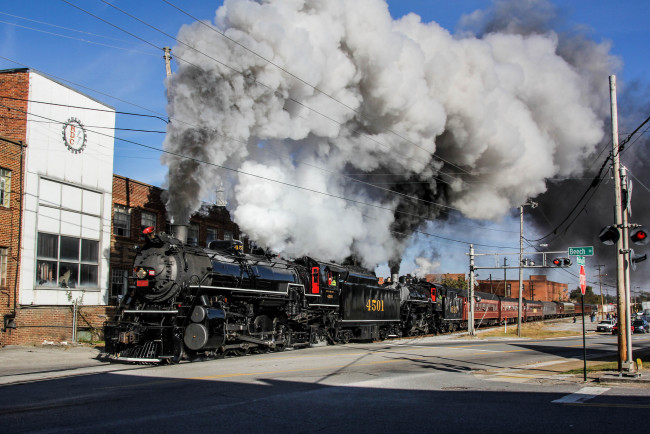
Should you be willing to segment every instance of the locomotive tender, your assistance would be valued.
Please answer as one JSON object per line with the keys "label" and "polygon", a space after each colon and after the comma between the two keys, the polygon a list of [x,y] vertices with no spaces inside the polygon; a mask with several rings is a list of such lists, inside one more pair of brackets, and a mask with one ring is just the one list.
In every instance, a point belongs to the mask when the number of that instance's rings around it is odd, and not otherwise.
{"label": "locomotive tender", "polygon": [[[176,226],[176,237],[165,233],[153,234],[153,228],[145,229],[145,245],[137,249],[130,293],[122,299],[115,318],[104,325],[106,353],[113,358],[129,362],[163,362],[176,363],[183,359],[220,357],[227,354],[240,355],[253,351],[260,352],[320,344],[346,343],[352,340],[363,341],[452,331],[467,326],[467,292],[407,277],[387,285],[379,285],[375,273],[355,266],[334,264],[309,257],[287,260],[262,252],[245,254],[240,241],[213,241],[206,249],[185,244],[186,226]],[[477,308],[474,318],[477,324],[495,324],[516,320],[515,300],[476,292]],[[522,320],[541,319],[544,313],[541,302],[529,302],[531,307],[523,311]],[[552,315],[559,317],[556,303]]]}

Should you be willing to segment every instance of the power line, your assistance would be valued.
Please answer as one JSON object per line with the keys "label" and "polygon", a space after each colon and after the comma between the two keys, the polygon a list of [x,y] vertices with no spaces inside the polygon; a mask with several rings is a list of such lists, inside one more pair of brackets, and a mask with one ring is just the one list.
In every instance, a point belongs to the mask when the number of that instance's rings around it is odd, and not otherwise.
{"label": "power line", "polygon": [[[219,60],[163,31],[158,28],[104,0],[100,0],[104,3],[113,8],[184,46],[208,58],[229,69],[250,79],[241,71]],[[207,26],[218,34],[238,45],[301,82],[334,101],[350,110],[362,118],[371,121],[360,113],[322,90],[312,85],[271,61],[220,32],[212,26]],[[465,174],[472,175],[471,173],[461,168],[433,153],[421,147],[412,141],[390,129],[382,128],[382,129],[391,133],[408,143],[424,151],[430,156],[460,170]],[[329,120],[342,126],[346,125],[329,116],[291,97],[286,97],[287,99]],[[361,134],[379,145],[388,149],[393,152],[387,145],[368,135],[362,131],[351,129],[350,131]],[[207,24],[167,1],[163,0],[171,6],[203,25]],[[254,82],[265,87],[281,97],[285,97],[274,90],[269,86],[259,81],[255,78],[251,78]],[[198,68],[199,67],[175,55],[175,58]],[[419,162],[416,158],[403,156],[402,157]],[[443,175],[447,175],[444,171],[438,172]],[[80,10],[85,11],[76,5],[75,7]],[[123,30],[128,34],[132,33]],[[115,28],[122,29],[114,25]]]}
{"label": "power line", "polygon": [[[328,98],[353,112],[361,118],[372,121],[357,110],[352,107],[333,97],[332,95],[313,85],[284,68],[239,42],[231,38],[213,26],[206,23],[202,20],[200,20],[174,4],[167,0],[161,0],[171,6],[180,12],[193,19],[200,24],[215,32],[224,38],[244,49],[304,84],[322,94]],[[459,170],[468,175],[472,175],[470,172],[446,160],[432,152],[422,147],[400,134],[389,128],[381,128],[391,133],[408,143],[418,148],[433,157]],[[103,2],[110,5],[107,1],[101,0]]]}
{"label": "power line", "polygon": [[92,41],[86,39],[73,37],[43,30],[33,28],[5,21],[0,20],[0,24],[1,23],[25,29],[39,32],[55,36],[88,43],[105,47],[119,49],[132,52],[146,55],[151,56],[156,56],[152,53],[145,52],[138,50],[132,49],[103,43]]}
{"label": "power line", "polygon": [[[88,131],[103,136],[109,137],[145,148],[172,155],[199,163],[216,167],[229,171],[261,179],[267,181],[334,198],[374,208],[381,209],[391,212],[415,217],[427,221],[429,220],[418,215],[392,209],[388,207],[376,204],[373,204],[317,190],[262,176],[210,162],[175,152],[158,148],[115,136],[113,136],[89,129]],[[414,232],[449,241],[466,244],[470,243],[420,231],[414,231]],[[16,109],[16,110],[57,123],[64,124],[53,119]],[[473,243],[476,245],[497,248],[507,248],[503,246],[495,246]]]}
{"label": "power line", "polygon": [[133,116],[155,118],[161,120],[166,123],[170,121],[159,116],[142,114],[140,113],[125,112],[121,111],[78,106],[66,104],[55,103],[21,98],[11,97],[3,95],[0,95],[0,98],[18,101],[21,101],[40,104],[63,107],[79,109],[92,111],[113,113]]}

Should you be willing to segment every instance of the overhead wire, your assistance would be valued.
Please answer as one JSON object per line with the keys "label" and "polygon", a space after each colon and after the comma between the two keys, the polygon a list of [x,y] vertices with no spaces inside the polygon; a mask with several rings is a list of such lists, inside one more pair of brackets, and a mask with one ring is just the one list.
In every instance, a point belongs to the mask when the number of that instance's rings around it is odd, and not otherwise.
{"label": "overhead wire", "polygon": [[[402,211],[392,209],[387,207],[341,196],[305,187],[290,183],[259,175],[221,165],[170,151],[158,148],[115,136],[108,135],[94,130],[87,131],[100,135],[114,138],[118,140],[163,153],[174,155],[200,163],[213,166],[240,174],[254,177],[287,186],[311,192],[346,201],[366,206],[380,209],[394,213],[398,213],[406,215],[420,217],[416,215]],[[417,233],[449,241],[466,244],[471,244],[471,243],[425,232],[417,230]],[[64,123],[44,116],[38,115],[14,108],[14,109],[30,115],[45,119],[54,123],[64,124]],[[508,247],[474,243],[476,245],[495,248],[513,248]],[[1,104],[0,107],[8,107]]]}
{"label": "overhead wire", "polygon": [[[309,87],[317,91],[331,100],[350,110],[360,117],[372,121],[357,110],[337,99],[327,92],[299,77],[276,63],[239,42],[231,38],[213,26],[208,24],[167,0],[161,0],[180,12],[213,31],[240,47],[270,64]],[[448,161],[431,151],[422,147],[400,134],[389,128],[382,128],[386,131],[390,132],[404,141],[420,149],[429,155],[469,175],[473,175],[470,172]],[[100,0],[103,2],[110,5],[106,0]]]}
{"label": "overhead wire", "polygon": [[0,23],[14,26],[55,36],[88,43],[105,47],[119,49],[145,55],[151,56],[155,56],[154,54],[142,51],[124,47],[97,42],[81,38],[77,38],[70,36],[33,28],[26,26],[1,20],[0,19]]}
{"label": "overhead wire", "polygon": [[[98,19],[123,31],[141,41],[147,43],[152,46],[158,49],[160,48],[158,47],[157,47],[153,44],[152,44],[145,40],[133,34],[132,33],[118,27],[99,17],[95,15],[90,13],[91,15]],[[65,0],[61,0],[68,4],[87,13],[89,13],[89,12],[86,11],[71,3]],[[172,3],[165,0],[163,0],[164,2],[170,4],[168,5],[172,6],[182,12],[185,13],[183,10],[172,4]],[[283,69],[283,71],[284,71],[293,76],[293,74]],[[113,7],[115,6],[111,5],[103,0],[101,0],[105,3]],[[218,32],[217,33],[221,34],[220,32],[213,28],[213,30],[217,31]],[[314,89],[321,91],[318,88],[314,87]],[[309,85],[309,83],[305,82],[302,80],[305,84]],[[242,47],[248,50],[248,48],[247,48],[242,45]],[[366,184],[373,185],[372,183],[368,183]],[[299,78],[294,76],[296,79],[300,79]],[[394,193],[401,194],[397,192],[396,192]],[[143,21],[139,20],[140,21],[144,23]],[[356,180],[354,181],[358,181],[360,180]],[[138,18],[133,17],[136,19]],[[205,26],[205,23],[201,23],[204,24]],[[240,45],[242,44],[237,43]],[[190,16],[192,15],[187,15]],[[235,42],[237,41],[232,41]],[[395,134],[397,135],[396,132]],[[354,180],[353,177],[352,179]],[[377,187],[380,188],[382,187]],[[391,191],[393,190],[388,190]],[[222,34],[224,36],[226,35],[224,35]],[[256,52],[255,54],[257,54]],[[324,92],[323,94],[325,94]],[[423,149],[422,147],[421,149]],[[442,161],[444,161],[443,159]],[[399,138],[399,135],[398,136]],[[584,207],[583,208],[584,210]],[[566,222],[566,219],[565,220]]]}
{"label": "overhead wire", "polygon": [[[342,200],[370,207],[381,209],[388,211],[416,217],[421,217],[416,215],[402,211],[394,210],[388,207],[369,203],[354,199],[346,198],[345,197],[286,182],[236,169],[226,166],[210,162],[175,152],[158,148],[118,137],[105,134],[98,131],[87,130],[96,134],[113,138],[122,141],[163,153],[174,155],[203,164],[209,165],[240,174],[246,175],[287,186]],[[27,112],[20,109],[12,108],[27,114],[45,119],[49,121],[59,123],[63,125],[64,123],[47,117]],[[0,107],[8,107],[0,103]]]}
{"label": "overhead wire", "polygon": [[[131,14],[103,0],[100,0],[106,4],[169,38],[190,49],[239,74],[246,76],[243,72],[207,54],[184,42]],[[360,130],[353,129],[337,120],[291,97],[285,97],[289,100],[331,121],[347,128],[352,132],[359,134],[390,151],[396,153],[392,148]],[[79,10],[99,19],[115,28],[144,42],[162,51],[162,49],[154,44],[139,37],[117,25],[113,24],[82,8],[66,0],[60,0]],[[271,87],[253,77],[252,81],[268,89],[274,93],[279,95],[279,91],[274,91]],[[182,62],[201,69],[199,66],[175,54],[174,58]],[[448,162],[433,154],[428,153],[428,155],[433,156],[463,171],[463,169]],[[419,162],[420,161],[412,157],[401,155],[402,157]],[[444,171],[437,172],[442,175],[447,175]],[[407,143],[413,144],[413,142],[405,139]],[[322,92],[317,88],[313,87],[316,91]],[[390,130],[386,130],[394,134],[398,135]],[[466,170],[465,173],[470,174]]]}

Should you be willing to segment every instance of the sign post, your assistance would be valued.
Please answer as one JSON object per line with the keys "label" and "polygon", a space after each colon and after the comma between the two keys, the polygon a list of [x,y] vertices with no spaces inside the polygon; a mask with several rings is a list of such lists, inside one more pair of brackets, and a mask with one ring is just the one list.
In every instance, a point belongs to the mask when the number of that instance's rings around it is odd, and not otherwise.
{"label": "sign post", "polygon": [[580,265],[580,284],[581,294],[582,316],[583,340],[583,378],[586,383],[587,379],[587,373],[586,350],[586,340],[585,317],[584,300],[584,296],[586,289],[586,277],[584,267],[584,265]]}

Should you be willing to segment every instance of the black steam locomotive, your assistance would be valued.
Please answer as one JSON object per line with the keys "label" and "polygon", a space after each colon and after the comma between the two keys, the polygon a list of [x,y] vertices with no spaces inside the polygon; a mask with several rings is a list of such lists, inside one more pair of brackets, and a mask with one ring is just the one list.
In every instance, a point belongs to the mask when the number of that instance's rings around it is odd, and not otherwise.
{"label": "black steam locomotive", "polygon": [[149,228],[145,233],[146,244],[138,250],[135,260],[132,290],[122,301],[115,318],[105,324],[104,331],[107,355],[124,361],[139,362],[177,362],[184,358],[191,359],[218,357],[228,354],[240,355],[252,351],[261,352],[326,343],[346,343],[352,340],[380,340],[390,337],[434,333],[451,330],[462,320],[463,299],[455,290],[427,282],[404,280],[387,285],[379,285],[374,273],[355,266],[333,264],[306,257],[294,260],[285,260],[263,252],[245,254],[240,241],[214,241],[206,248],[188,246],[182,240],[183,236],[174,237],[164,233],[154,234]]}

